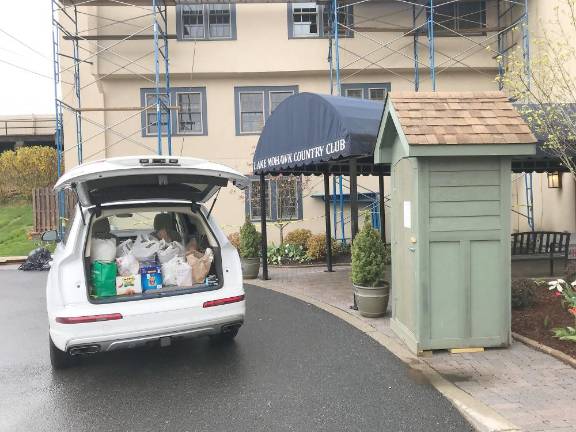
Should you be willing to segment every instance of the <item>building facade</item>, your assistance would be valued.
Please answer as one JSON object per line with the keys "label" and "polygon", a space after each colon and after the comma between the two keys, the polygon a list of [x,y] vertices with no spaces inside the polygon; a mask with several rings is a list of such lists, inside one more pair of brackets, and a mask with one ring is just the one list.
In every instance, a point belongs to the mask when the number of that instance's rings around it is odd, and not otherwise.
{"label": "building facade", "polygon": [[[328,60],[336,57],[330,29],[330,6],[323,3],[275,3],[197,4],[181,1],[167,7],[170,71],[170,91],[162,91],[161,98],[172,114],[162,113],[160,126],[157,121],[150,2],[141,1],[116,3],[102,1],[78,7],[81,89],[82,158],[84,162],[108,157],[156,153],[158,128],[172,131],[172,154],[202,158],[228,165],[248,175],[252,172],[252,157],[261,129],[278,104],[295,93],[313,92],[379,100],[384,100],[387,91],[414,91],[417,72],[419,91],[435,89],[442,91],[496,90],[499,67],[497,60],[499,17],[504,0],[461,0],[436,7],[434,51],[436,77],[430,75],[430,50],[426,28],[427,8],[413,7],[409,1],[359,2],[339,9],[338,78]],[[272,180],[268,181],[270,240],[278,244],[280,229],[308,228],[317,233],[323,232],[322,177]],[[545,176],[537,175],[534,182],[536,228],[576,231],[574,217],[575,193],[573,180],[565,174],[562,189],[549,190]],[[255,184],[247,193],[229,190],[221,193],[213,213],[227,232],[237,231],[246,217],[259,221],[258,188]],[[76,123],[73,112],[64,110],[64,145],[65,165],[68,169],[78,163]],[[526,205],[523,181],[516,179],[513,200],[516,206],[512,214],[513,230],[527,230],[521,207]],[[365,208],[372,211],[377,208],[377,179],[363,177],[359,182],[360,201]],[[74,80],[74,64],[63,56],[60,63],[62,93],[73,107],[76,100],[70,83]],[[335,238],[342,237],[342,219],[344,236],[349,237],[348,210],[346,204],[347,180],[343,178],[344,213],[335,212]],[[544,16],[540,0],[530,3],[530,17]],[[544,210],[552,205],[571,217],[563,218]],[[537,31],[541,23],[538,18],[530,18],[530,31]],[[63,50],[70,38],[63,35],[60,40]],[[168,148],[164,140],[162,151],[166,155]],[[70,19],[60,12],[61,22]],[[340,89],[334,84],[339,77]]]}

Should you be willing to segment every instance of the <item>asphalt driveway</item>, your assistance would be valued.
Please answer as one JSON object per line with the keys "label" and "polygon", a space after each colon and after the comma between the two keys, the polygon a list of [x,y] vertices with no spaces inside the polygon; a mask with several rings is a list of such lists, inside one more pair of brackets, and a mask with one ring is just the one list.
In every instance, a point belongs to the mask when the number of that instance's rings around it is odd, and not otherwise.
{"label": "asphalt driveway", "polygon": [[452,405],[427,383],[413,376],[405,365],[366,335],[322,310],[292,298],[256,287],[247,287],[248,309],[247,322],[234,343],[227,345],[213,345],[206,339],[191,340],[165,348],[151,348],[102,354],[86,358],[74,369],[53,373],[49,364],[44,296],[45,273],[20,272],[0,269],[0,329],[2,336],[0,347],[0,431],[212,431],[216,432],[233,431],[467,431],[472,429]]}

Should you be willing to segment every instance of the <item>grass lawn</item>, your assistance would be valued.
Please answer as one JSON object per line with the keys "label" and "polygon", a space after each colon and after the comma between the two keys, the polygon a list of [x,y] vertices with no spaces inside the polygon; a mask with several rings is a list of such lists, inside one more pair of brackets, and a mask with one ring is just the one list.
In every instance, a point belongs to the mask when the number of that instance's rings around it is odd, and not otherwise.
{"label": "grass lawn", "polygon": [[33,222],[32,207],[32,203],[22,202],[12,203],[0,203],[0,256],[22,256],[26,255],[37,246],[37,242],[32,240],[28,240],[27,234],[32,228]]}

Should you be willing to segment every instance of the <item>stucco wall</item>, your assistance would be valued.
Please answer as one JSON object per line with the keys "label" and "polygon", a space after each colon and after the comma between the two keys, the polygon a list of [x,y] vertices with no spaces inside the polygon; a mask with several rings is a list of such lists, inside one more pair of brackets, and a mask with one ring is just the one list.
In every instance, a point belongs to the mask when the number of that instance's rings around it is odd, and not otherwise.
{"label": "stucco wall", "polygon": [[[287,4],[239,4],[237,8],[237,41],[170,41],[171,86],[176,87],[206,87],[208,136],[173,137],[173,154],[204,158],[232,166],[244,173],[250,174],[252,155],[258,136],[237,136],[235,128],[234,86],[298,85],[299,91],[330,93],[327,39],[288,39]],[[153,87],[152,41],[81,41],[81,52],[91,63],[81,63],[82,106],[88,108],[140,107],[140,89]],[[341,39],[342,83],[391,83],[392,91],[413,90],[412,38],[404,36],[399,32],[369,33]],[[83,161],[116,156],[156,152],[156,138],[140,136],[140,116],[137,111],[83,111]],[[482,41],[483,37],[459,38],[438,37],[436,41],[437,89],[455,91],[495,89],[496,64],[489,49],[481,49],[470,40]],[[82,9],[91,15],[79,14],[81,30],[99,28],[99,34],[150,33],[151,16],[134,19],[123,25],[112,25],[110,19],[121,20],[147,14],[142,8],[89,6]],[[542,226],[574,230],[574,221],[566,223],[567,218],[547,210],[548,206],[553,204],[562,208],[562,214],[573,211],[574,203],[573,182],[566,181],[562,192],[543,190],[542,205],[535,212],[538,220],[539,209],[547,208],[540,218]],[[363,17],[362,25],[367,27],[381,25],[374,17],[385,15],[389,24],[401,27],[411,27],[411,9],[397,2],[385,3],[367,3],[356,5],[355,14]],[[227,191],[220,195],[214,214],[227,231],[236,231],[244,218],[244,198],[241,192]],[[306,197],[304,201],[304,220],[290,224],[286,231],[305,226],[318,234],[324,231],[322,199]],[[66,169],[77,164],[75,121],[72,114],[64,110],[65,159]],[[68,103],[75,106],[75,97],[72,91],[73,72],[69,59],[61,57],[62,93]],[[430,89],[425,36],[421,36],[420,57],[421,90]],[[531,31],[537,31],[540,24],[535,14],[550,18],[542,2],[530,2],[535,11],[531,11]],[[322,178],[313,176],[306,184],[304,195],[322,192]],[[376,178],[361,178],[358,184],[372,191],[378,191]],[[175,33],[175,7],[168,7],[169,33]],[[495,25],[495,2],[488,1],[488,26]],[[270,226],[270,240],[278,243],[278,230]],[[61,43],[64,50],[71,48],[69,43]],[[449,59],[461,53],[457,61]],[[489,40],[492,47],[497,38]],[[378,66],[370,63],[382,60]],[[345,218],[350,217],[346,206]],[[387,180],[385,189],[391,190]]]}

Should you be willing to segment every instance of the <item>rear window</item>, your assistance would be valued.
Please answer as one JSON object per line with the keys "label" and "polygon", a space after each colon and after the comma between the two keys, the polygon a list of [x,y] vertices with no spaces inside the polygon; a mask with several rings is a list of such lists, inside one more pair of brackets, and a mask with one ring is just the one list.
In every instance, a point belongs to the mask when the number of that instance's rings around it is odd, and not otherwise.
{"label": "rear window", "polygon": [[192,240],[205,248],[209,246],[208,233],[203,222],[197,218],[181,212],[158,209],[125,209],[97,219],[92,222],[91,237],[100,239],[115,238],[118,243],[128,239],[134,239],[140,235],[152,235],[157,238],[170,242],[175,241],[180,242],[185,246]]}
{"label": "rear window", "polygon": [[112,234],[121,234],[122,231],[143,230],[150,231],[154,230],[154,221],[159,212],[146,211],[148,212],[124,213],[117,214],[107,217],[110,224],[110,230]]}

